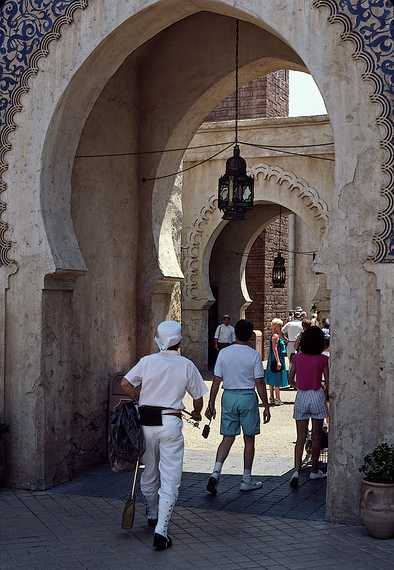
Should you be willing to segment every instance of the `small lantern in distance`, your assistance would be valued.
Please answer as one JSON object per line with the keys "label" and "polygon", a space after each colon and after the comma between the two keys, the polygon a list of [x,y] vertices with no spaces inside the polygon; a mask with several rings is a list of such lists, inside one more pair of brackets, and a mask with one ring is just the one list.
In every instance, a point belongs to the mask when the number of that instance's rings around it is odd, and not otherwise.
{"label": "small lantern in distance", "polygon": [[220,177],[218,185],[218,207],[223,213],[223,219],[228,220],[237,220],[244,219],[245,211],[253,207],[254,197],[254,180],[253,176],[248,176],[246,172],[246,162],[240,155],[240,150],[237,144],[234,147],[233,156],[226,161],[226,171],[224,175]]}
{"label": "small lantern in distance", "polygon": [[278,254],[275,258],[272,273],[272,284],[274,288],[284,288],[286,281],[286,273],[285,260],[279,251]]}

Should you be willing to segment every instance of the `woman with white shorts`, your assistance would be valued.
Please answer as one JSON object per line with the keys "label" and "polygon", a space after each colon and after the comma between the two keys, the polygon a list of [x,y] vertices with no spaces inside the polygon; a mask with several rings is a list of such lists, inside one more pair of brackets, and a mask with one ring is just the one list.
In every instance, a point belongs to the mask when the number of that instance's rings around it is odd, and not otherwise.
{"label": "woman with white shorts", "polygon": [[[329,373],[328,357],[322,354],[324,350],[324,334],[318,326],[312,326],[302,333],[300,344],[300,352],[293,357],[289,378],[289,383],[297,388],[297,392],[293,416],[296,422],[297,434],[297,441],[295,447],[295,470],[290,481],[291,487],[297,487],[301,468],[304,448],[308,430],[309,420],[312,419],[312,470],[310,474],[310,479],[320,479],[325,478],[326,474],[319,470],[318,465],[320,453],[322,428],[324,418],[328,416],[328,411],[325,398],[328,393]],[[325,391],[322,386],[323,378],[325,383]]]}

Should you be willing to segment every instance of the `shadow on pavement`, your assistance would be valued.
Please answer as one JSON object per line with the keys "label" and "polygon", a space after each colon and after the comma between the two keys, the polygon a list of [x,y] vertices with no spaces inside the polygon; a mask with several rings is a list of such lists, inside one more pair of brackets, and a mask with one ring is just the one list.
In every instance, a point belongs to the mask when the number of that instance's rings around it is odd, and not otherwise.
{"label": "shadow on pavement", "polygon": [[[291,471],[281,476],[264,476],[255,478],[263,481],[263,487],[259,490],[246,493],[240,492],[239,487],[241,480],[240,475],[222,475],[218,489],[218,494],[214,497],[206,493],[206,485],[209,474],[188,472],[183,474],[182,484],[178,501],[178,505],[187,508],[195,508],[216,511],[222,511],[306,520],[325,520],[326,481],[309,481],[307,469],[301,481],[299,488],[294,491],[289,486]],[[113,473],[108,466],[101,466],[78,475],[76,479],[49,490],[44,494],[55,495],[79,495],[89,497],[101,497],[117,499],[122,499],[127,495],[131,476],[127,472]],[[140,495],[137,500],[143,501]]]}

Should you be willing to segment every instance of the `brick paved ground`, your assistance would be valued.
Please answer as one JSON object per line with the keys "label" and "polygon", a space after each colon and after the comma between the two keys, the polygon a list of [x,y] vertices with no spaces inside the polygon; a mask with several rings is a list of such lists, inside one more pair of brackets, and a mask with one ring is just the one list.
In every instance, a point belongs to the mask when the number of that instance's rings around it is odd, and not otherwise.
{"label": "brick paved ground", "polygon": [[262,428],[262,434],[257,440],[254,474],[265,483],[261,490],[248,494],[240,494],[239,486],[242,463],[242,442],[237,440],[225,466],[217,497],[208,496],[205,491],[207,475],[214,459],[216,446],[220,439],[217,422],[213,424],[209,440],[203,440],[199,431],[187,424],[184,429],[186,445],[183,483],[171,530],[174,541],[174,548],[161,554],[151,550],[152,533],[145,525],[143,504],[138,503],[135,528],[131,533],[120,530],[120,518],[123,505],[122,499],[127,493],[129,474],[114,474],[105,466],[87,472],[70,482],[45,492],[34,493],[6,490],[0,491],[0,570],[108,569],[112,570],[185,569],[204,570],[208,568],[232,570],[257,568],[274,570],[285,569],[341,570],[394,569],[394,541],[378,541],[368,537],[363,528],[330,524],[324,521],[325,483],[305,479],[297,492],[290,491],[288,483],[295,432],[291,417],[294,392],[285,392],[281,396],[288,405],[272,409],[272,421]]}
{"label": "brick paved ground", "polygon": [[0,494],[0,570],[13,569],[46,570],[83,568],[91,570],[108,569],[185,569],[204,570],[208,567],[228,570],[261,568],[273,570],[286,569],[394,569],[394,541],[379,541],[369,538],[363,528],[330,524],[323,520],[324,486],[319,482],[305,482],[297,492],[290,492],[288,485],[288,474],[281,477],[265,477],[263,490],[248,494],[241,494],[238,490],[240,476],[225,475],[220,486],[220,494],[215,498],[207,496],[204,491],[206,474],[186,473],[178,506],[173,518],[172,533],[175,547],[161,554],[151,550],[152,533],[145,525],[143,505],[138,503],[135,529],[129,532],[120,530],[121,497],[126,493],[128,481],[128,474],[113,474],[104,466],[85,474],[74,481],[47,492],[34,493],[3,490]]}

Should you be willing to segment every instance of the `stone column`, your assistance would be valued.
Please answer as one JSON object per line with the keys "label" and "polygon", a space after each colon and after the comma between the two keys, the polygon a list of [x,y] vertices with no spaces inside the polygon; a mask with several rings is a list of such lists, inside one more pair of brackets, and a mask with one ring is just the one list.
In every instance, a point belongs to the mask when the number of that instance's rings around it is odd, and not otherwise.
{"label": "stone column", "polygon": [[378,264],[369,266],[377,278],[377,288],[379,292],[379,299],[380,303],[379,318],[380,337],[379,344],[380,351],[373,359],[379,384],[380,403],[378,416],[379,420],[379,428],[380,438],[388,441],[394,444],[394,355],[393,351],[394,345],[394,264]]}
{"label": "stone column", "polygon": [[208,361],[208,306],[200,306],[189,303],[182,306],[182,329],[183,333],[182,354],[191,359],[202,372],[207,371]]}
{"label": "stone column", "polygon": [[331,315],[332,335],[330,365],[330,420],[327,507],[327,515],[330,520],[357,522],[359,518],[359,497],[361,476],[359,469],[366,451],[372,449],[379,440],[379,426],[382,421],[379,417],[379,397],[380,389],[379,364],[381,360],[381,345],[384,339],[379,337],[379,298],[376,292],[376,276],[350,263],[338,265],[337,273],[329,275],[328,285],[331,289]]}

